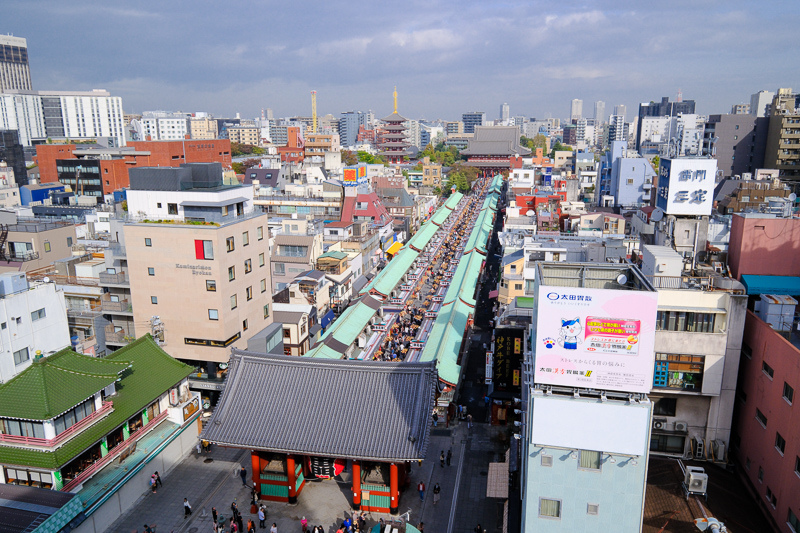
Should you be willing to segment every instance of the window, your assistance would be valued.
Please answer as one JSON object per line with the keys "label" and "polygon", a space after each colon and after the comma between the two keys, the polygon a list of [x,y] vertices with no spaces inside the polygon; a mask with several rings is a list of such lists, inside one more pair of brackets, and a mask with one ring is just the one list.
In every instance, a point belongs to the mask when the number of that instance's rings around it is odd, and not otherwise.
{"label": "window", "polygon": [[237,295],[235,294],[230,297],[230,301],[231,309],[236,309],[237,305]]}
{"label": "window", "polygon": [[161,209],[162,208],[162,204],[161,202],[157,202],[156,206],[157,206],[158,209]]}
{"label": "window", "polygon": [[233,281],[235,278],[235,268],[236,267],[232,266],[228,268],[229,281]]}
{"label": "window", "polygon": [[72,237],[67,237],[67,246],[70,247],[73,245],[73,241]]}
{"label": "window", "polygon": [[262,267],[265,265],[265,255],[264,253],[260,253],[258,257],[259,257],[259,266]]}
{"label": "window", "polygon": [[541,465],[544,467],[552,467],[553,463],[553,456],[551,455],[545,455],[543,454],[541,458]]}
{"label": "window", "polygon": [[242,324],[243,331],[246,331],[248,328],[248,320],[246,319],[244,320],[243,321],[243,326]]}
{"label": "window", "polygon": [[267,304],[263,306],[263,311],[264,317],[265,319],[269,317],[269,305]]}
{"label": "window", "polygon": [[251,286],[250,286],[246,288],[246,298],[248,301],[253,299],[253,291]]}
{"label": "window", "polygon": [[2,322],[0,325],[0,329],[3,330],[7,329],[7,324],[6,322]]}
{"label": "window", "polygon": [[752,348],[747,345],[747,344],[743,342],[742,345],[742,355],[743,355],[748,359],[752,359]]}
{"label": "window", "polygon": [[51,246],[49,242],[50,241],[45,241],[44,244],[44,251],[46,252],[50,252],[51,250]]}
{"label": "window", "polygon": [[248,246],[249,244],[249,232],[243,232],[242,237],[243,246]]}
{"label": "window", "polygon": [[30,359],[28,347],[25,347],[13,353],[14,365],[18,365],[27,361]]}
{"label": "window", "polygon": [[786,442],[784,438],[779,434],[781,433],[776,432],[775,447],[779,452],[782,455],[784,455]]}
{"label": "window", "polygon": [[291,337],[291,333],[289,329],[287,328],[285,328],[281,331],[283,331],[283,337],[284,339],[288,339]]}
{"label": "window", "polygon": [[793,392],[794,392],[792,387],[787,384],[789,383],[784,382],[783,393],[783,399],[785,400],[791,405],[793,401]]}
{"label": "window", "polygon": [[653,386],[657,388],[669,388],[685,390],[701,391],[705,356],[699,355],[670,354],[656,353]]}
{"label": "window", "polygon": [[263,228],[264,227],[261,226],[257,227],[257,239],[260,240],[258,241],[263,240]]}
{"label": "window", "polygon": [[759,467],[758,471],[758,475],[757,478],[760,483],[763,482],[764,475],[764,471],[762,467]]}
{"label": "window", "polygon": [[215,292],[216,290],[216,284],[215,280],[206,280],[206,290],[211,292]]}
{"label": "window", "polygon": [[275,263],[274,266],[274,273],[278,275],[285,275],[285,264],[283,263]]}
{"label": "window", "polygon": [[787,523],[790,527],[795,533],[800,532],[800,521],[797,516],[793,512],[791,508],[788,511]]}
{"label": "window", "polygon": [[588,505],[587,503],[587,514],[590,515],[598,515],[599,513],[599,504],[593,504],[589,503]]}
{"label": "window", "polygon": [[210,320],[217,320],[219,319],[218,310],[216,309],[209,309],[208,312],[208,316]]}
{"label": "window", "polygon": [[37,321],[46,317],[46,313],[45,308],[42,308],[31,312],[31,319],[33,322]]}
{"label": "window", "polygon": [[260,285],[261,293],[267,292],[266,291],[267,288],[266,283],[266,279],[262,279],[260,283]]}
{"label": "window", "polygon": [[634,183],[634,179],[630,178],[627,179],[627,184],[629,185],[633,185]]}
{"label": "window", "polygon": [[676,410],[677,398],[660,398],[655,401],[654,408],[654,415],[663,416],[676,416]]}
{"label": "window", "polygon": [[522,290],[522,284],[518,283],[514,286],[515,290]]}
{"label": "window", "polygon": [[226,246],[227,252],[231,252],[235,250],[235,245],[234,238],[229,236],[226,240]]}
{"label": "window", "polygon": [[252,270],[252,266],[251,259],[246,259],[244,263],[244,266],[245,274],[250,273]]}
{"label": "window", "polygon": [[[657,311],[657,322],[656,326],[657,330],[674,331],[699,332],[709,333],[710,332],[719,332],[715,327],[717,319],[717,313],[701,313],[678,311]],[[720,319],[721,323],[725,322]]]}
{"label": "window", "polygon": [[601,461],[600,463],[601,456],[600,452],[594,451],[581,450],[579,460],[579,468],[583,469],[600,471],[601,467]]}
{"label": "window", "polygon": [[[152,243],[151,238],[144,238],[145,244],[146,247],[151,247],[152,245]],[[203,241],[199,241],[200,242],[205,242]],[[198,241],[194,241],[197,243]]]}
{"label": "window", "polygon": [[543,498],[539,498],[539,517],[552,518],[560,519],[561,500]]}
{"label": "window", "polygon": [[178,213],[178,207],[176,203],[168,203],[168,214],[171,215],[177,215]]}
{"label": "window", "polygon": [[156,296],[151,296],[151,304],[156,304],[158,303],[157,298]]}
{"label": "window", "polygon": [[762,362],[762,371],[772,380],[774,376],[774,369],[765,362]]}
{"label": "window", "polygon": [[768,419],[767,418],[759,409],[756,409],[756,413],[755,417],[758,422],[765,428],[766,428]]}
{"label": "window", "polygon": [[211,240],[195,240],[195,245],[196,259],[207,260],[214,260],[213,248],[213,244]]}
{"label": "window", "polygon": [[222,206],[221,211],[222,216],[228,216],[229,214],[229,206],[225,205],[227,206]]}
{"label": "window", "polygon": [[154,276],[154,268],[152,267],[148,267],[148,275],[150,276]]}
{"label": "window", "polygon": [[772,506],[774,509],[777,505],[777,499],[773,492],[771,491],[770,487],[767,487],[766,490],[765,496],[767,500]]}

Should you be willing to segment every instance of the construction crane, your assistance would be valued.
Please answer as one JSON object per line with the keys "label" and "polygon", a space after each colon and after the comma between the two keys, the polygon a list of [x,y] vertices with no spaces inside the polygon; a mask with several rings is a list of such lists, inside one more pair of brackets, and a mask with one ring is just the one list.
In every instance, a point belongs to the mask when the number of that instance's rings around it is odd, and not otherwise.
{"label": "construction crane", "polygon": [[311,90],[312,113],[312,133],[317,133],[317,115],[316,100],[316,96],[317,92],[315,90]]}

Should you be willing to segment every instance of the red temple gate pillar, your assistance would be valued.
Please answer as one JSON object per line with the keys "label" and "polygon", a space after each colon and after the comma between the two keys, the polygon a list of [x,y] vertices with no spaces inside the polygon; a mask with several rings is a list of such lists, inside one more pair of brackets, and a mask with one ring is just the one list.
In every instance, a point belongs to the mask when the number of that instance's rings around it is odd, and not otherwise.
{"label": "red temple gate pillar", "polygon": [[288,503],[293,504],[297,503],[296,484],[296,468],[295,459],[292,454],[287,454],[287,458],[286,462],[287,466],[288,490]]}
{"label": "red temple gate pillar", "polygon": [[260,500],[261,494],[260,474],[261,470],[261,460],[260,455],[255,451],[251,451],[251,458],[252,480],[258,496]]}
{"label": "red temple gate pillar", "polygon": [[390,513],[395,515],[398,511],[399,503],[398,478],[398,469],[396,463],[390,463]]}
{"label": "red temple gate pillar", "polygon": [[352,490],[353,494],[352,507],[355,511],[356,510],[360,509],[361,503],[361,468],[360,461],[356,461],[354,460],[352,464]]}

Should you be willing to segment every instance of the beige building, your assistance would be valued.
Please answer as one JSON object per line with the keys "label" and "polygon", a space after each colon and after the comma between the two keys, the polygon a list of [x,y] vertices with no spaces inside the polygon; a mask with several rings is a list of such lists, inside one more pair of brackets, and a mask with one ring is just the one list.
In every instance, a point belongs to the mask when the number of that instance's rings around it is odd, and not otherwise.
{"label": "beige building", "polygon": [[770,111],[769,126],[765,151],[765,167],[779,170],[782,178],[788,181],[796,181],[800,179],[800,109],[796,107],[796,96],[791,89],[781,88],[773,99]]}
{"label": "beige building", "polygon": [[248,338],[271,323],[271,281],[269,269],[269,251],[265,215],[256,215],[242,220],[220,225],[166,224],[132,224],[124,226],[133,311],[137,337],[149,332],[152,317],[159,317],[164,326],[164,340],[173,357],[192,362],[227,362],[231,346],[244,349]]}
{"label": "beige building", "polygon": [[237,126],[235,127],[231,127],[227,129],[229,139],[231,143],[248,144],[246,145],[258,146],[260,141],[260,128],[253,126]]}
{"label": "beige building", "polygon": [[192,118],[189,122],[191,139],[202,140],[213,140],[218,138],[218,125],[216,120],[208,117],[204,117],[202,118]]}
{"label": "beige building", "polygon": [[75,226],[64,222],[18,222],[1,229],[5,236],[5,243],[0,251],[0,272],[32,271],[47,266],[58,260],[70,257],[72,253],[72,247],[76,240],[76,231]]}
{"label": "beige building", "polygon": [[425,157],[422,163],[422,170],[423,174],[422,181],[423,186],[437,187],[441,185],[442,169],[442,165],[435,163],[431,163],[429,157]]}
{"label": "beige building", "polygon": [[299,275],[315,268],[316,260],[322,253],[322,235],[312,235],[290,234],[282,233],[276,235],[272,249],[272,255],[268,259],[271,263],[271,273],[275,292],[282,290]]}
{"label": "beige building", "polygon": [[525,295],[525,282],[524,278],[525,256],[522,249],[502,257],[502,276],[500,285],[498,291],[498,301],[502,304],[510,304],[516,297]]}

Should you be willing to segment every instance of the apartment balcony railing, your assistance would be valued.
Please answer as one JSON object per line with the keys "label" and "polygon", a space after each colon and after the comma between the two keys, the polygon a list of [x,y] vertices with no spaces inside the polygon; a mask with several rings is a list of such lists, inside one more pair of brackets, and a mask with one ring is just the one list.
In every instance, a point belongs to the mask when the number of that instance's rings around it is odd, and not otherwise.
{"label": "apartment balcony railing", "polygon": [[8,261],[17,261],[24,262],[36,260],[39,258],[39,253],[34,251],[23,253],[15,253],[13,252],[7,256]]}
{"label": "apartment balcony railing", "polygon": [[125,272],[113,273],[105,273],[101,272],[99,275],[99,282],[102,284],[127,284],[128,280],[127,276]]}
{"label": "apartment balcony railing", "polygon": [[132,313],[132,306],[128,300],[124,300],[115,302],[113,301],[103,301],[101,304],[101,308],[103,312],[123,312]]}
{"label": "apartment balcony railing", "polygon": [[104,402],[100,409],[87,416],[52,439],[0,434],[0,442],[10,444],[14,444],[44,447],[55,447],[70,439],[76,434],[96,420],[103,417],[113,409],[113,402]]}
{"label": "apartment balcony railing", "polygon": [[107,325],[105,328],[105,335],[106,343],[123,344],[127,344],[126,340],[127,332],[122,330],[115,331],[115,325]]}

